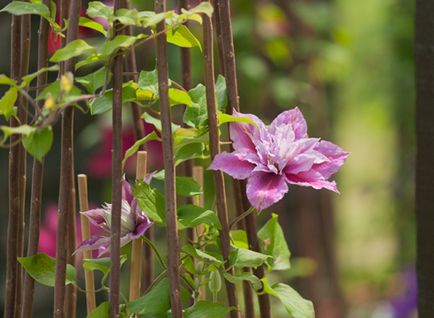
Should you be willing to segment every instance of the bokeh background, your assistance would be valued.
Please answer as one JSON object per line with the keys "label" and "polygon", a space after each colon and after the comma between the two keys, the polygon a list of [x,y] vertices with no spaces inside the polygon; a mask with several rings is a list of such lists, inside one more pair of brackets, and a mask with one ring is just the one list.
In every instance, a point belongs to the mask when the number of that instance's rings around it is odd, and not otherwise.
{"label": "bokeh background", "polygon": [[[351,152],[350,158],[336,177],[341,194],[292,187],[287,199],[260,214],[260,222],[267,220],[271,212],[278,213],[292,252],[292,269],[280,277],[295,285],[302,295],[314,301],[318,318],[416,318],[414,204],[414,122],[413,25],[414,1],[396,0],[273,0],[232,0],[234,36],[242,112],[254,113],[269,123],[280,111],[298,106],[307,118],[310,135],[331,140]],[[96,118],[77,113],[76,128],[76,171],[89,174],[90,200],[96,205],[103,201],[110,201],[111,134],[109,114]],[[57,138],[47,160],[44,184],[44,204],[40,247],[42,251],[54,256],[59,172],[59,141]],[[4,290],[4,264],[7,211],[7,149],[0,150],[0,214],[0,296]],[[0,25],[0,73],[9,73],[9,17],[1,12]],[[34,317],[49,317],[51,310],[52,290],[38,286]],[[155,67],[152,43],[137,52],[139,65],[148,71]],[[180,57],[178,48],[170,47],[170,76],[180,82]],[[194,83],[202,82],[202,58],[199,49],[192,49]],[[161,147],[156,143],[151,146],[151,168],[156,169],[161,166]],[[134,143],[132,129],[128,125],[128,112],[126,107],[124,148]],[[38,20],[33,18],[32,68],[35,64]],[[92,41],[100,41],[94,34],[83,30],[80,35]],[[152,9],[152,1],[136,1],[137,7]],[[286,317],[276,302],[274,317]],[[195,33],[200,37],[200,27],[193,27]],[[8,2],[1,0],[2,7]]]}

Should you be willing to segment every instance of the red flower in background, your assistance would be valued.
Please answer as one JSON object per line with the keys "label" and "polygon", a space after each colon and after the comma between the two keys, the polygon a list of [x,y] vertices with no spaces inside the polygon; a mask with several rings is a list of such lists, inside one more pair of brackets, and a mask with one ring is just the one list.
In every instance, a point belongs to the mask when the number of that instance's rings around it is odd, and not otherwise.
{"label": "red flower in background", "polygon": [[[112,170],[112,127],[105,127],[102,132],[102,141],[99,150],[88,159],[87,166],[88,175],[95,178],[106,178],[111,176]],[[146,144],[148,152],[148,163],[149,171],[156,170],[162,168],[162,146],[160,141],[150,141]],[[122,148],[122,154],[124,157],[125,151],[134,144],[135,140],[133,130],[132,128],[128,128],[123,131]],[[125,171],[129,173],[134,173],[136,155],[127,160],[126,164]],[[145,135],[146,135],[156,130],[155,126],[146,122],[144,123],[145,129]]]}
{"label": "red flower in background", "polygon": [[[52,257],[56,257],[56,246],[57,224],[58,223],[57,216],[57,204],[52,203],[47,206],[45,216],[40,228],[40,231],[38,247],[38,252],[47,254]],[[82,241],[80,218],[77,213],[76,222],[76,246],[78,246]],[[101,231],[96,225],[90,224],[91,233],[99,234]],[[81,252],[76,256],[81,258]]]}

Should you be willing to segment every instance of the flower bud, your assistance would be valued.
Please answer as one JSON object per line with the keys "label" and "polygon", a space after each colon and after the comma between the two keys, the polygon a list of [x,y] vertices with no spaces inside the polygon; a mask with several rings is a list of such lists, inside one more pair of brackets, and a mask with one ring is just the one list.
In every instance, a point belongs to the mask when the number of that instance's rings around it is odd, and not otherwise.
{"label": "flower bud", "polygon": [[48,93],[44,103],[43,107],[48,110],[52,110],[55,106],[55,101],[51,94],[49,93]]}
{"label": "flower bud", "polygon": [[69,72],[61,76],[60,83],[60,87],[63,92],[67,93],[72,89],[73,85],[73,77],[72,73]]}
{"label": "flower bud", "polygon": [[208,285],[209,288],[212,293],[217,293],[221,290],[222,284],[222,282],[220,274],[218,270],[215,270],[210,273]]}

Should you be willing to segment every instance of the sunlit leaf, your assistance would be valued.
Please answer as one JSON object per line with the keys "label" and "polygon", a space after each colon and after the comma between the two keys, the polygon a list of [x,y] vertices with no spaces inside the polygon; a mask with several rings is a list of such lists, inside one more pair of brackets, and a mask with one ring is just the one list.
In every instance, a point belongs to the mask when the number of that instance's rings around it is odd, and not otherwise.
{"label": "sunlit leaf", "polygon": [[167,42],[176,45],[180,47],[187,47],[185,48],[197,47],[201,50],[203,50],[199,41],[191,32],[185,25],[180,25],[180,26],[174,29],[169,30],[167,33]]}
{"label": "sunlit leaf", "polygon": [[144,181],[137,181],[133,187],[133,194],[136,199],[141,210],[145,212],[149,218],[157,224],[164,225],[165,219],[165,204],[163,195],[157,190],[153,188]]}
{"label": "sunlit leaf", "polygon": [[286,270],[290,268],[290,252],[288,247],[286,241],[283,231],[278,222],[278,215],[273,213],[271,219],[259,230],[258,235],[261,241],[262,247],[262,252],[269,255],[273,256],[273,260],[271,264],[271,269],[276,270]]}
{"label": "sunlit leaf", "polygon": [[95,93],[97,89],[102,88],[107,78],[107,82],[110,82],[112,75],[111,71],[106,68],[107,67],[103,67],[85,76],[79,77],[76,78],[76,81],[84,86],[89,93]]}
{"label": "sunlit leaf", "polygon": [[108,6],[103,3],[99,1],[92,1],[88,3],[88,8],[86,12],[89,17],[94,18],[102,18],[108,21],[112,21],[113,17],[113,8],[109,6]]}
{"label": "sunlit leaf", "polygon": [[96,31],[100,33],[105,36],[107,36],[107,32],[104,28],[104,26],[97,22],[93,20],[89,19],[85,17],[80,17],[79,20],[79,25]]}
{"label": "sunlit leaf", "polygon": [[12,1],[2,9],[1,8],[0,12],[7,12],[14,15],[21,15],[32,14],[39,15],[44,17],[48,17],[50,15],[50,11],[48,7],[45,5],[41,3],[36,3],[21,1]]}
{"label": "sunlit leaf", "polygon": [[17,99],[18,94],[18,90],[17,87],[13,86],[9,88],[0,100],[0,113],[5,116],[6,120],[10,120],[9,119],[14,113],[14,106]]}
{"label": "sunlit leaf", "polygon": [[62,62],[81,55],[95,52],[95,48],[94,48],[81,39],[77,39],[69,43],[64,47],[56,51],[50,59],[51,62]]}
{"label": "sunlit leaf", "polygon": [[175,88],[169,88],[168,95],[169,93],[170,104],[171,106],[178,105],[182,105],[191,106],[192,102],[192,101],[188,93],[182,90]]}

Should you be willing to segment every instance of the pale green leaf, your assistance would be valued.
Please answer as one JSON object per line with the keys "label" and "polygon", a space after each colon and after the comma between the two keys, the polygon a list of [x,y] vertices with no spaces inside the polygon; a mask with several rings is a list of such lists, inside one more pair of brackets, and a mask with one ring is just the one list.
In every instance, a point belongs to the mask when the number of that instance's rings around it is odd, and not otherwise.
{"label": "pale green leaf", "polygon": [[45,17],[49,17],[50,13],[50,12],[49,8],[45,5],[41,3],[36,3],[21,1],[11,1],[7,6],[0,10],[0,12],[7,12],[13,15],[21,15],[32,14],[39,15]]}
{"label": "pale green leaf", "polygon": [[104,26],[94,20],[84,17],[80,17],[79,20],[79,25],[96,31],[100,33],[105,36],[107,36],[107,32],[104,27]]}
{"label": "pale green leaf", "polygon": [[10,120],[9,119],[14,113],[14,106],[17,99],[18,94],[18,90],[16,86],[13,86],[9,88],[0,100],[0,113],[5,116],[6,120]]}
{"label": "pale green leaf", "polygon": [[51,126],[49,126],[35,131],[31,134],[22,138],[22,143],[27,152],[29,153],[38,160],[42,161],[44,157],[50,150],[53,142],[53,132]]}
{"label": "pale green leaf", "polygon": [[69,43],[63,48],[60,49],[56,51],[50,59],[51,62],[56,62],[56,63],[68,60],[74,57],[76,57],[84,54],[93,53],[95,52],[95,48],[94,48],[81,39],[77,39]]}

